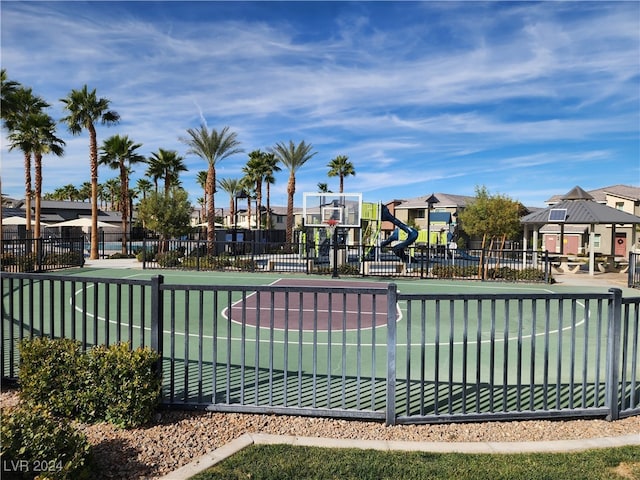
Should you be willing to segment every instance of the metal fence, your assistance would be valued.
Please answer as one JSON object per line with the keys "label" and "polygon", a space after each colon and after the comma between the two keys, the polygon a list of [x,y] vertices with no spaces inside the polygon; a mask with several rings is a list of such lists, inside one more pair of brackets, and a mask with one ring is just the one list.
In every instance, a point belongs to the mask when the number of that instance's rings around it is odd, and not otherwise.
{"label": "metal fence", "polygon": [[163,404],[174,409],[202,408],[214,411],[273,413],[383,420],[388,424],[538,418],[604,417],[611,419],[640,414],[639,327],[640,298],[623,298],[619,289],[597,294],[501,294],[471,295],[399,294],[394,283],[385,288],[294,286],[215,286],[164,284],[162,275],[148,281],[60,276],[45,274],[3,274],[2,279],[2,351],[0,367],[4,378],[16,378],[19,359],[18,340],[33,336],[76,338],[84,347],[126,341],[133,347],[148,345],[162,353]]}
{"label": "metal fence", "polygon": [[628,278],[628,286],[632,288],[640,288],[640,253],[631,252],[629,255]]}
{"label": "metal fence", "polygon": [[37,239],[3,239],[1,243],[2,247],[1,270],[5,272],[42,272],[84,265],[84,240],[80,238],[55,239],[43,238]]}
{"label": "metal fence", "polygon": [[330,274],[335,277],[340,275],[461,279],[542,282],[549,282],[551,275],[551,264],[547,252],[539,252],[519,250],[451,250],[444,246],[417,246],[407,249],[399,254],[390,249],[372,246],[340,244],[335,250],[328,244],[318,246],[304,243],[287,244],[280,242],[254,241],[241,241],[207,242],[203,240],[146,240],[142,248],[143,269],[223,270],[269,272],[296,272],[310,274]]}

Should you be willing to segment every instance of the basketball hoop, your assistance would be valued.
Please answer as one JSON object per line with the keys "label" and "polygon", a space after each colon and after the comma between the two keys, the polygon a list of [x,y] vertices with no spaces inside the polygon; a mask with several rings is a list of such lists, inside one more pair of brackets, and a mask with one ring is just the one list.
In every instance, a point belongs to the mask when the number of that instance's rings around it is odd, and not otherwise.
{"label": "basketball hoop", "polygon": [[323,222],[323,223],[327,224],[326,225],[327,232],[329,233],[331,238],[332,238],[336,228],[340,224],[339,220],[333,219],[329,219]]}

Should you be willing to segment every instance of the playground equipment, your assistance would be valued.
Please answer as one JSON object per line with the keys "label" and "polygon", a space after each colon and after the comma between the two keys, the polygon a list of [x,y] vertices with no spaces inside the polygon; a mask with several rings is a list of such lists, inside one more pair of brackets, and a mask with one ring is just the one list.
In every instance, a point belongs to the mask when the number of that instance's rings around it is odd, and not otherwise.
{"label": "playground equipment", "polygon": [[384,247],[399,239],[399,230],[406,232],[406,238],[392,246],[393,253],[401,259],[402,261],[407,262],[410,260],[410,256],[406,254],[405,249],[406,248],[415,242],[418,237],[418,231],[402,222],[392,215],[385,205],[381,205],[381,220],[385,221],[389,221],[397,227],[392,234],[380,244],[380,247]]}

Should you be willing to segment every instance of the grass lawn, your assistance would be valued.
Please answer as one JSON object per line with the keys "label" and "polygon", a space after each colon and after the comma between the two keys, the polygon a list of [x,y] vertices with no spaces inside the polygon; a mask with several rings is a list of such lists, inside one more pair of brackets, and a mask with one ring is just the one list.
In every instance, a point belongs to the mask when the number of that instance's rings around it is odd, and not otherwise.
{"label": "grass lawn", "polygon": [[570,453],[500,454],[475,454],[404,452],[351,449],[336,449],[282,445],[254,445],[243,450],[206,471],[195,476],[190,480],[228,480],[235,479],[270,480],[329,479],[342,480],[454,479],[459,480],[492,480],[496,479],[551,480],[640,479],[640,447],[634,446],[592,450]]}

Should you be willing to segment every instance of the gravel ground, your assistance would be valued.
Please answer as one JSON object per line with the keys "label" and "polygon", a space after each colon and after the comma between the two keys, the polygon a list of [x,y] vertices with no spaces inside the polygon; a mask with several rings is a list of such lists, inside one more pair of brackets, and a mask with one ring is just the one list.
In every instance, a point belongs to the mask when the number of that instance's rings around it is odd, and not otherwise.
{"label": "gravel ground", "polygon": [[[108,424],[78,425],[92,444],[100,471],[97,479],[149,479],[166,474],[214,449],[221,447],[244,433],[265,433],[269,434],[350,439],[455,442],[507,442],[581,439],[616,436],[640,433],[640,415],[611,423],[603,420],[529,421],[399,426],[387,427],[380,423],[329,419],[251,414],[162,411],[151,426],[123,431]],[[17,404],[19,400],[15,389],[0,394],[0,406],[9,407]]]}

